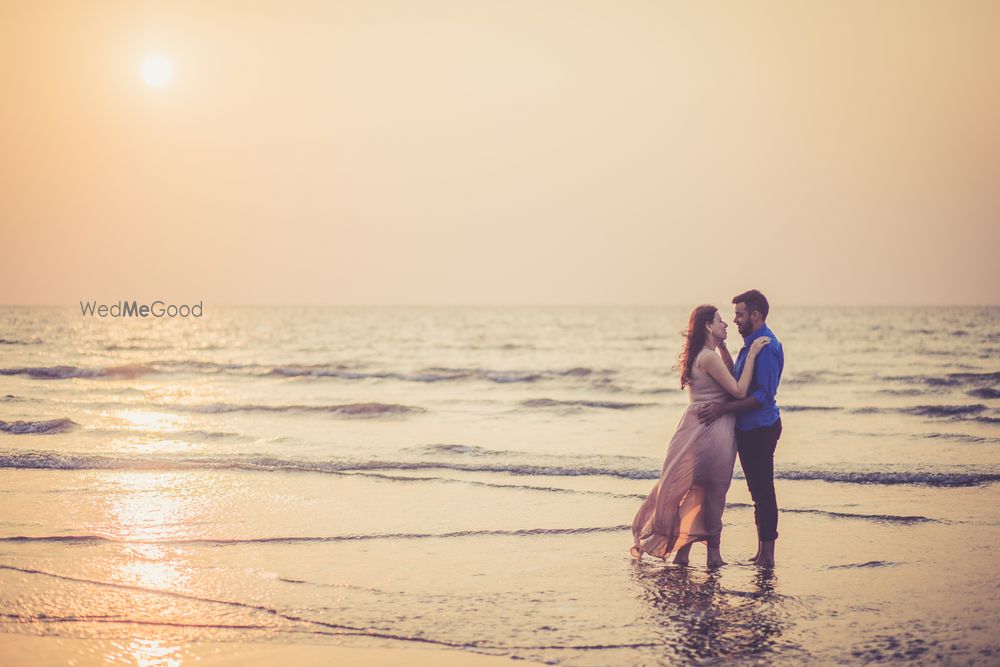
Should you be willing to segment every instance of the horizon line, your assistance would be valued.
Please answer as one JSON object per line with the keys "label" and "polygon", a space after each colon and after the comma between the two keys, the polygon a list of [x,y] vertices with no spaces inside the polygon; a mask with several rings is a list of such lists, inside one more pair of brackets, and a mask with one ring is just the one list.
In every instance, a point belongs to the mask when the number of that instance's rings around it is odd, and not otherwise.
{"label": "horizon line", "polygon": [[[219,302],[211,305],[218,307],[239,307],[256,308],[279,307],[359,308],[668,308],[691,307],[690,303],[549,303],[544,304],[522,303],[464,303],[444,304],[422,303],[332,303],[310,302],[272,302],[250,303]],[[1000,307],[1000,303],[796,303],[781,304],[781,307],[804,308],[987,308]],[[78,306],[80,301],[72,303],[0,303],[0,307],[67,307]],[[136,301],[141,299],[122,299],[117,301],[100,302],[108,304]],[[177,303],[190,303],[180,299]],[[728,301],[723,305],[732,305]]]}

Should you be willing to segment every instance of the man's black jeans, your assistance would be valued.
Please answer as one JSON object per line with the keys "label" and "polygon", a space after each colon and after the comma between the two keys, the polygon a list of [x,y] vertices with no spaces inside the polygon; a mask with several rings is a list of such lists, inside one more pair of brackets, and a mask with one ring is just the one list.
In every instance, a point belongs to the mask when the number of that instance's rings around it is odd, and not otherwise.
{"label": "man's black jeans", "polygon": [[774,424],[745,431],[736,430],[737,447],[741,464],[754,504],[754,515],[759,540],[770,541],[777,539],[778,512],[774,484],[774,453],[782,429],[780,417]]}

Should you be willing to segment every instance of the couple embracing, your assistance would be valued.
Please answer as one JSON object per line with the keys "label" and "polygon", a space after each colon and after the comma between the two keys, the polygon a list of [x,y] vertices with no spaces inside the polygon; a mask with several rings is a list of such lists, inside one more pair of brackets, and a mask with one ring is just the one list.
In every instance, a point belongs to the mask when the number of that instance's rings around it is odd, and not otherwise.
{"label": "couple embracing", "polygon": [[778,516],[773,477],[774,450],[781,433],[780,414],[775,399],[784,361],[782,346],[767,325],[768,301],[759,290],[751,290],[734,297],[735,323],[745,342],[734,362],[726,346],[727,326],[716,307],[701,305],[691,313],[683,352],[680,358],[681,388],[688,387],[690,402],[668,447],[660,476],[632,521],[633,545],[630,550],[632,557],[640,560],[644,552],[664,560],[675,551],[674,563],[687,564],[692,543],[704,540],[708,547],[708,567],[725,565],[720,552],[722,516],[738,452],[752,499],[759,547],[751,562],[773,567]]}

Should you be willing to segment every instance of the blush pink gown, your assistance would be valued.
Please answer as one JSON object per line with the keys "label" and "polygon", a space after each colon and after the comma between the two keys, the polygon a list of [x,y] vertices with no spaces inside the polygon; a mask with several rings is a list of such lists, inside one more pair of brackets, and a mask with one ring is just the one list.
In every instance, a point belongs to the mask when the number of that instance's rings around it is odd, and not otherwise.
{"label": "blush pink gown", "polygon": [[716,354],[705,347],[698,355],[692,370],[692,380],[689,386],[689,404],[668,447],[660,476],[632,521],[633,545],[630,550],[633,558],[641,558],[643,553],[665,559],[673,552],[692,542],[705,541],[710,546],[719,547],[726,496],[732,479],[737,450],[734,431],[735,414],[725,414],[706,427],[697,417],[697,409],[705,402],[727,402],[732,398],[712,377],[698,366],[703,354]]}

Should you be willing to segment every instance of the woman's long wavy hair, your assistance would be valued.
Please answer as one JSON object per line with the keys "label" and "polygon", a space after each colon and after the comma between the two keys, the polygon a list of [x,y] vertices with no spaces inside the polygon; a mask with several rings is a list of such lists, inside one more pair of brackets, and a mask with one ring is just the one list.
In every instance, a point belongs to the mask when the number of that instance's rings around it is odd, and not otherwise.
{"label": "woman's long wavy hair", "polygon": [[693,310],[690,316],[687,330],[683,334],[685,338],[685,346],[679,357],[681,373],[681,388],[683,389],[691,383],[693,366],[695,359],[705,344],[707,337],[706,325],[713,321],[718,309],[711,305],[700,305]]}

